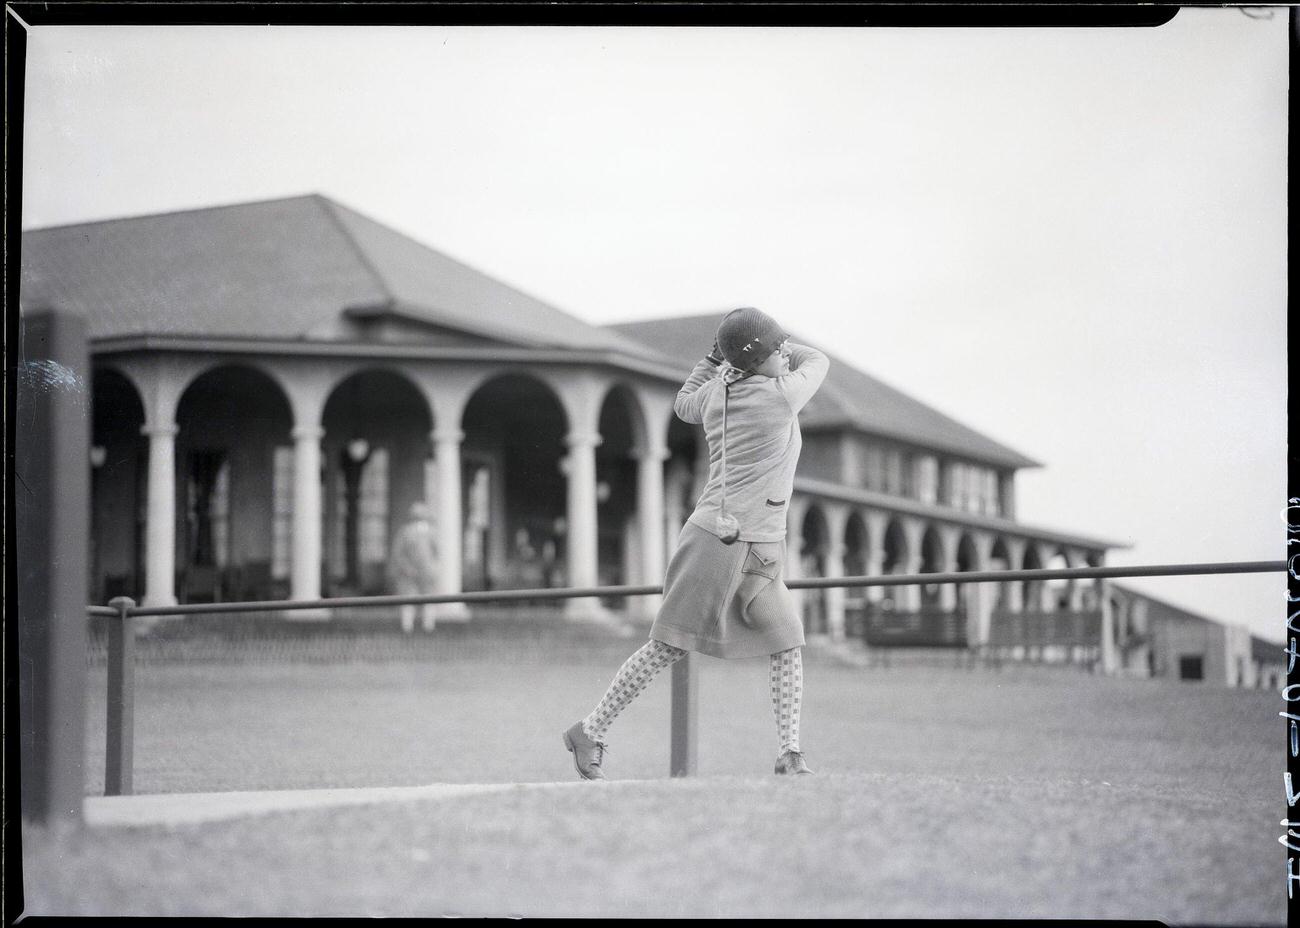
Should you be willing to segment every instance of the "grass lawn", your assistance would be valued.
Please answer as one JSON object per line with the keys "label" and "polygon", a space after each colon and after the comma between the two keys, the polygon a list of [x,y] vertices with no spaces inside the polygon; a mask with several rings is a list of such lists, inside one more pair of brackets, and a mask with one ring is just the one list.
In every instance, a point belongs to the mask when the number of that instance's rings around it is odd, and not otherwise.
{"label": "grass lawn", "polygon": [[[1156,918],[1172,923],[1285,923],[1284,851],[1279,847],[1284,739],[1278,694],[1153,681],[1107,680],[1068,670],[1010,667],[1000,672],[939,667],[857,668],[808,652],[802,745],[817,777],[790,782],[770,775],[776,747],[765,661],[700,661],[700,777],[667,780],[669,674],[660,677],[612,728],[607,784],[578,784],[559,732],[591,708],[632,642],[593,659],[525,653],[506,661],[463,655],[385,662],[145,664],[137,672],[135,787],[137,793],[469,783],[552,783],[490,795],[287,813],[192,826],[89,829],[79,837],[25,830],[28,911],[35,914],[818,916]],[[88,714],[87,792],[103,793],[104,670],[91,668]]]}

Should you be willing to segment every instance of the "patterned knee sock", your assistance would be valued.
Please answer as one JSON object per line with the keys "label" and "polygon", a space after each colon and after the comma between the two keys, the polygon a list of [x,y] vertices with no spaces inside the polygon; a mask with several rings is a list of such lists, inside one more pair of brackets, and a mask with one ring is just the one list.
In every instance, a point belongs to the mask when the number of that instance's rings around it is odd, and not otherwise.
{"label": "patterned knee sock", "polygon": [[687,654],[686,650],[679,649],[652,638],[626,660],[615,676],[607,691],[590,715],[583,720],[582,726],[585,733],[594,740],[602,741],[606,731],[613,721],[659,672]]}
{"label": "patterned knee sock", "polygon": [[799,724],[803,681],[802,676],[801,649],[796,648],[772,654],[770,660],[770,689],[780,744],[780,754],[790,751],[799,751]]}

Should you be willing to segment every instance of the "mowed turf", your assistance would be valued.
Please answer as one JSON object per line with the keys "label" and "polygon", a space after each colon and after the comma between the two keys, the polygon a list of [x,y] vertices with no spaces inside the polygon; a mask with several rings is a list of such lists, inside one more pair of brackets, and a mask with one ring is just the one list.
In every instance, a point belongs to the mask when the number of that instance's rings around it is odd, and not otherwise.
{"label": "mowed turf", "polygon": [[[700,661],[699,778],[667,780],[669,673],[663,674],[611,729],[607,784],[579,784],[559,734],[597,700],[619,662],[608,649],[600,659],[454,659],[380,663],[142,665],[137,674],[135,787],[138,793],[475,783],[563,783],[487,795],[280,814],[193,826],[89,829],[78,841],[28,829],[24,851],[31,914],[542,915],[1156,918],[1171,923],[1285,923],[1284,853],[1277,841],[1285,809],[1280,695],[1157,681],[1109,680],[1067,670],[1010,667],[1000,672],[937,666],[854,667],[809,650],[802,743],[817,777],[787,782],[770,775],[776,749],[765,661]],[[87,783],[90,793],[102,793],[104,671],[91,670]]]}

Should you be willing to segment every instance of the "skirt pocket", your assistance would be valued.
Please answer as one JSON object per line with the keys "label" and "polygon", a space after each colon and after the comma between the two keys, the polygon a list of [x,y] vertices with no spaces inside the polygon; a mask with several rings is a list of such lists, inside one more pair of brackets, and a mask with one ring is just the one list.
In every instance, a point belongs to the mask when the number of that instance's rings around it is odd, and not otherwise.
{"label": "skirt pocket", "polygon": [[775,579],[779,576],[781,569],[781,542],[754,542],[749,544],[749,548],[742,566],[742,573],[756,575],[770,580]]}
{"label": "skirt pocket", "polygon": [[741,577],[736,596],[739,602],[741,619],[751,627],[763,628],[784,620],[793,612],[793,606],[787,589],[781,579],[783,547],[782,542],[755,542],[750,544],[741,568]]}

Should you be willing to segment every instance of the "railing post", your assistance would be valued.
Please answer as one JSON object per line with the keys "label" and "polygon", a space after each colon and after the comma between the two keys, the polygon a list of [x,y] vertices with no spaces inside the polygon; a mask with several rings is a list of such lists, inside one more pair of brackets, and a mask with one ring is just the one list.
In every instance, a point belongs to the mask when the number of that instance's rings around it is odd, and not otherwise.
{"label": "railing post", "polygon": [[116,597],[108,605],[118,610],[119,616],[110,622],[108,641],[108,681],[107,706],[105,796],[132,795],[134,698],[134,670],[135,630],[131,611],[137,604],[130,597]]}
{"label": "railing post", "polygon": [[672,665],[671,690],[672,688],[670,776],[675,777],[693,776],[697,771],[698,749],[698,664],[694,655],[689,654]]}

